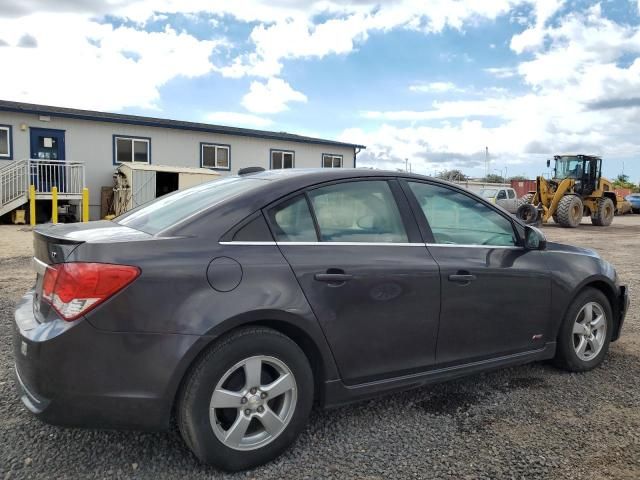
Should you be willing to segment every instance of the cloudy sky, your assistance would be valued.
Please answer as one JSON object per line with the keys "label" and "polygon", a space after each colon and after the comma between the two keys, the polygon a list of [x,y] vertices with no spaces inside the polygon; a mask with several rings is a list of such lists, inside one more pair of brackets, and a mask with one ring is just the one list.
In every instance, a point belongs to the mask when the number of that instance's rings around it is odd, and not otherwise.
{"label": "cloudy sky", "polygon": [[0,2],[0,98],[21,101],[269,129],[338,139],[368,145],[358,164],[397,169],[408,159],[415,171],[431,174],[446,168],[460,168],[471,175],[483,175],[485,146],[489,148],[492,169],[531,176],[544,170],[545,159],[558,152],[596,153],[605,157],[605,173],[612,177],[624,170],[635,181],[640,180],[640,0],[591,1],[555,0],[227,0],[25,0]]}

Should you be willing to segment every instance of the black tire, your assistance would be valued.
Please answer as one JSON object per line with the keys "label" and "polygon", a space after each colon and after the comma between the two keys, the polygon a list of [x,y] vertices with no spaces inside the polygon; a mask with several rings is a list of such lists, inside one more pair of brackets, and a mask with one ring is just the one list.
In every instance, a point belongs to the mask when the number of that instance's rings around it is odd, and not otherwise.
{"label": "black tire", "polygon": [[517,205],[518,207],[525,204],[531,204],[533,200],[534,196],[535,195],[530,193],[528,194],[527,194],[518,199]]}
{"label": "black tire", "polygon": [[516,212],[516,218],[523,220],[527,224],[536,224],[539,216],[537,208],[533,205],[529,203],[526,203],[519,206]]}
{"label": "black tire", "polygon": [[575,228],[580,224],[583,214],[583,204],[581,198],[575,195],[566,195],[561,198],[556,211],[559,225],[568,228]]}
{"label": "black tire", "polygon": [[[288,337],[272,329],[261,327],[247,327],[239,329],[224,337],[209,348],[191,369],[186,378],[180,393],[177,408],[177,416],[180,432],[187,445],[201,461],[227,471],[238,471],[252,468],[275,459],[291,445],[305,426],[313,404],[314,390],[313,373],[306,356],[299,346]],[[213,392],[217,384],[227,372],[240,362],[256,355],[262,355],[275,358],[285,364],[292,373],[295,380],[297,399],[291,418],[286,426],[277,436],[264,446],[251,450],[239,450],[231,448],[220,441],[214,432],[210,422],[210,404]]]}
{"label": "black tire", "polygon": [[[587,288],[578,294],[569,307],[560,327],[557,339],[556,354],[554,360],[554,364],[559,368],[572,372],[583,372],[594,369],[602,363],[607,353],[609,346],[613,329],[613,314],[608,298],[600,291],[593,288]],[[594,302],[601,306],[606,318],[606,334],[600,352],[591,359],[587,361],[580,358],[575,350],[573,327],[577,317],[581,309],[590,302]]]}
{"label": "black tire", "polygon": [[598,199],[596,203],[596,211],[592,212],[591,219],[593,225],[598,226],[608,226],[612,223],[615,212],[615,207],[613,201],[607,197],[603,197]]}

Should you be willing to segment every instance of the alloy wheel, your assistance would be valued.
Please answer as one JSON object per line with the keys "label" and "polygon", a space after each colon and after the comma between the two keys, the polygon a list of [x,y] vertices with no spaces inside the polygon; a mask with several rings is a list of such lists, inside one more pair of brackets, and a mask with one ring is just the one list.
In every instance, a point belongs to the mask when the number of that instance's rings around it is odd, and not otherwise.
{"label": "alloy wheel", "polygon": [[297,399],[297,388],[293,373],[283,362],[273,357],[257,355],[238,362],[225,373],[217,384],[211,396],[209,415],[211,426],[216,436],[225,446],[237,450],[253,450],[269,444],[285,430],[295,411]]}
{"label": "alloy wheel", "polygon": [[590,361],[598,355],[604,346],[607,331],[607,320],[603,309],[597,302],[589,302],[582,307],[576,316],[572,332],[574,350],[580,360],[585,361]]}

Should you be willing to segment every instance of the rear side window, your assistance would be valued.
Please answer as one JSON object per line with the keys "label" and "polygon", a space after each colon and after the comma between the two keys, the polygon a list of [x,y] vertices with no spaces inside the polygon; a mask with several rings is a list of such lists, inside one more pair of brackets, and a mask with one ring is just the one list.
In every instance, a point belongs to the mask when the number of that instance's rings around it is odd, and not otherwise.
{"label": "rear side window", "polygon": [[270,231],[262,214],[259,212],[253,219],[237,230],[232,237],[232,241],[250,242],[263,241],[273,241]]}
{"label": "rear side window", "polygon": [[282,242],[317,242],[317,237],[313,219],[309,210],[308,204],[304,195],[300,195],[281,203],[268,211],[269,218],[276,240]]}
{"label": "rear side window", "polygon": [[227,177],[227,178],[202,184],[161,197],[126,213],[114,220],[118,223],[150,234],[155,234],[177,224],[181,221],[199,212],[240,194],[256,189],[265,184],[265,180],[237,177]]}
{"label": "rear side window", "polygon": [[358,181],[341,183],[312,190],[308,192],[309,197],[316,216],[322,242],[353,242],[398,243],[408,242],[407,234],[398,208],[389,185],[386,181]]}
{"label": "rear side window", "polygon": [[514,199],[516,196],[515,191],[511,189],[509,190],[508,191],[508,195],[509,199]]}

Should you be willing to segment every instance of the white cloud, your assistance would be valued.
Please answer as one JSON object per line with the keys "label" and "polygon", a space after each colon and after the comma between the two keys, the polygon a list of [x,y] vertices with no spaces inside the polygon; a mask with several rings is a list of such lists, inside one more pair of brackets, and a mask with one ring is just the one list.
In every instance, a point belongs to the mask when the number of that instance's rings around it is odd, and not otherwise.
{"label": "white cloud", "polygon": [[[345,130],[343,139],[368,145],[362,159],[383,163],[411,157],[425,165],[474,164],[487,144],[498,161],[515,162],[564,150],[594,151],[609,156],[640,155],[637,126],[640,121],[640,29],[628,22],[617,23],[604,17],[598,4],[585,10],[580,3],[557,0],[389,0],[355,0],[349,3],[336,0],[238,0],[212,3],[199,0],[32,0],[0,4],[0,47],[0,64],[12,66],[12,75],[0,75],[0,91],[3,98],[90,108],[117,110],[128,107],[158,108],[160,87],[178,76],[197,77],[214,71],[231,78],[248,77],[253,81],[241,104],[251,113],[213,111],[207,121],[263,127],[272,120],[254,114],[278,113],[308,98],[283,80],[283,66],[291,59],[321,59],[331,55],[349,55],[374,34],[400,29],[433,34],[448,29],[464,30],[508,13],[521,31],[513,36],[509,45],[520,61],[512,66],[499,65],[483,70],[498,80],[512,79],[479,92],[446,81],[410,85],[412,91],[443,95],[463,91],[473,99],[440,101],[406,110],[379,111],[375,103],[363,106],[363,116],[378,127]],[[213,24],[228,17],[256,23],[248,39],[248,52],[227,58],[216,53],[224,40],[200,40],[184,32],[169,29],[151,33],[144,31],[146,21],[165,21],[170,13],[196,14],[215,13]],[[106,13],[134,21],[117,28],[91,19]],[[520,80],[519,93],[508,93],[498,87]],[[24,36],[34,48],[16,48]]]}
{"label": "white cloud", "polygon": [[478,100],[439,101],[422,110],[366,111],[361,114],[367,119],[384,122],[378,127],[345,130],[342,140],[362,142],[368,146],[367,151],[359,156],[359,165],[403,166],[404,158],[412,159],[414,165],[428,172],[446,168],[471,167],[482,164],[484,146],[488,146],[495,163],[509,164],[541,162],[550,154],[569,151],[600,154],[606,158],[634,158],[640,154],[637,126],[640,121],[640,28],[616,22],[604,17],[598,4],[585,11],[566,14],[551,26],[548,21],[554,9],[550,8],[541,16],[547,20],[538,22],[543,42],[511,42],[514,51],[523,53],[524,58],[517,66],[488,69],[489,73],[501,78],[519,75],[530,90],[518,94],[488,88],[486,97]]}
{"label": "white cloud", "polygon": [[[0,19],[0,31],[9,45],[0,49],[0,65],[12,65],[12,75],[0,75],[0,89],[3,99],[95,109],[118,110],[128,107],[157,108],[160,87],[175,77],[197,77],[210,72],[213,67],[208,58],[220,42],[209,40],[199,40],[192,36],[167,27],[162,32],[148,32],[130,27],[114,27],[108,24],[99,24],[89,20],[83,15],[47,13],[29,15],[18,20]],[[28,34],[32,48],[18,48]]]}
{"label": "white cloud", "polygon": [[424,93],[437,93],[456,92],[460,92],[465,90],[457,87],[454,83],[450,82],[432,82],[428,83],[420,83],[409,86],[410,91]]}
{"label": "white cloud", "polygon": [[[283,67],[283,61],[296,58],[322,58],[328,55],[349,54],[373,32],[387,32],[397,28],[421,31],[425,33],[439,33],[446,27],[462,30],[466,24],[474,24],[486,19],[494,19],[507,12],[516,5],[529,2],[526,0],[500,0],[481,2],[470,0],[441,0],[437,1],[403,0],[384,2],[366,0],[350,3],[336,1],[276,2],[252,0],[231,2],[220,7],[238,18],[263,22],[255,27],[250,36],[255,48],[251,52],[238,56],[229,64],[219,65],[218,69],[223,75],[234,78],[245,76],[259,76],[267,78],[280,75]],[[312,19],[321,13],[331,13],[333,17],[317,25]],[[272,8],[269,12],[264,12],[267,4]],[[466,61],[470,60],[466,54],[461,57]]]}
{"label": "white cloud", "polygon": [[211,112],[205,116],[206,121],[216,124],[228,125],[235,126],[264,128],[267,127],[273,123],[271,119],[255,115],[236,112],[227,112],[222,111],[218,112]]}
{"label": "white cloud", "polygon": [[522,53],[525,51],[538,48],[543,45],[546,33],[545,26],[548,21],[564,4],[564,0],[538,0],[533,4],[535,15],[535,24],[519,34],[513,36],[511,42],[511,48],[517,53]]}
{"label": "white cloud", "polygon": [[517,69],[514,67],[490,67],[484,69],[485,72],[496,77],[500,79],[509,78],[513,77],[517,75]]}
{"label": "white cloud", "polygon": [[255,80],[251,83],[249,92],[244,96],[241,103],[249,111],[255,113],[278,113],[289,109],[287,104],[291,102],[307,102],[307,97],[301,92],[295,90],[286,82],[279,78],[270,78],[267,82],[263,83]]}

